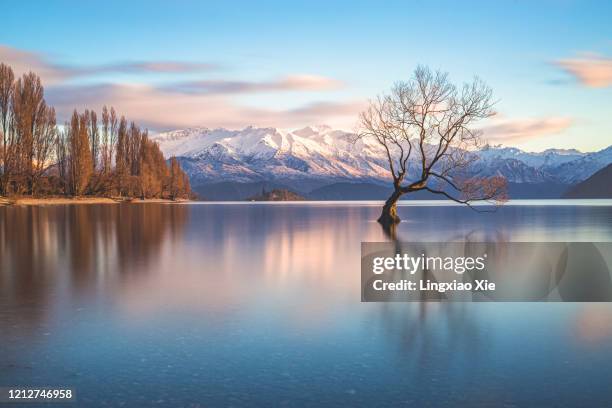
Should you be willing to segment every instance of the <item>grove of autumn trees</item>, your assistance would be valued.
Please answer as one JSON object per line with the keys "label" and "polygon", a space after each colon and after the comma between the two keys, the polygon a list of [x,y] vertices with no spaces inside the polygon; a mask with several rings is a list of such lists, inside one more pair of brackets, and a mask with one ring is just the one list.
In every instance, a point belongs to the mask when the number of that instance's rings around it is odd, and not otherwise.
{"label": "grove of autumn trees", "polygon": [[103,107],[100,117],[95,111],[87,110],[81,113],[74,111],[69,121],[62,126],[57,126],[55,110],[44,100],[44,90],[39,77],[31,72],[16,79],[12,68],[0,62],[0,196],[19,195],[45,196],[56,195],[79,196],[85,195],[172,199],[187,198],[191,195],[189,179],[174,157],[167,163],[157,144],[148,137],[148,133],[133,122],[129,123],[123,116],[119,117],[113,108]]}

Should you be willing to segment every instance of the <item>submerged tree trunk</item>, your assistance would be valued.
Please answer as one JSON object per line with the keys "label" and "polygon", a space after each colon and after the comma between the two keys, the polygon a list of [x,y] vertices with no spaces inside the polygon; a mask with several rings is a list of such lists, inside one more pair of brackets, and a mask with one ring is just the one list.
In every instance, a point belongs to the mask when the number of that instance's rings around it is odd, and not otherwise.
{"label": "submerged tree trunk", "polygon": [[378,222],[384,226],[388,226],[397,224],[401,221],[397,214],[397,202],[402,194],[401,190],[395,189],[391,196],[388,198],[383,207],[382,212],[378,220]]}

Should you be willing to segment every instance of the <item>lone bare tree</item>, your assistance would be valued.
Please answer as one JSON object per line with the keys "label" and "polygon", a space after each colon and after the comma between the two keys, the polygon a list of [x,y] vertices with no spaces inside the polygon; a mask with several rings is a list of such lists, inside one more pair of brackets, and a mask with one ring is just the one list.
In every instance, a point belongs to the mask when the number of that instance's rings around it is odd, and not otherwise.
{"label": "lone bare tree", "polygon": [[389,94],[378,96],[360,116],[360,129],[358,137],[370,137],[375,139],[385,151],[393,181],[394,191],[385,203],[378,221],[384,225],[392,225],[400,222],[396,208],[397,202],[403,194],[424,190],[441,195],[456,202],[469,205],[478,200],[486,200],[494,204],[502,204],[506,199],[506,180],[503,176],[481,177],[467,175],[468,166],[478,157],[474,153],[481,143],[480,132],[473,127],[476,122],[493,115],[492,90],[479,79],[475,79],[459,88],[449,81],[447,74],[439,71],[433,73],[428,67],[418,66],[409,82],[397,82]]}

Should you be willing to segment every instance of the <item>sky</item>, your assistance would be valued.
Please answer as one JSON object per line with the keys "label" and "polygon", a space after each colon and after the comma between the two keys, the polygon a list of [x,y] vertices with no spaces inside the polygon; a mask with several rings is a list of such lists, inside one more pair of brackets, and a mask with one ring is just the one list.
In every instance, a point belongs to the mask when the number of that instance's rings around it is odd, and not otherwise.
{"label": "sky", "polygon": [[348,130],[356,129],[359,112],[367,106],[368,100],[389,90],[396,81],[408,80],[418,64],[447,72],[453,82],[460,84],[477,76],[493,88],[497,115],[481,124],[487,141],[534,151],[550,148],[576,148],[583,151],[595,151],[612,145],[612,2],[608,1],[340,1],[125,1],[85,2],[81,1],[9,2],[4,6],[0,36],[0,61],[12,66],[18,75],[31,70],[42,76],[47,101],[55,106],[61,121],[75,108],[100,110],[104,103],[154,132],[195,126],[238,128],[249,126],[292,128],[324,124]]}

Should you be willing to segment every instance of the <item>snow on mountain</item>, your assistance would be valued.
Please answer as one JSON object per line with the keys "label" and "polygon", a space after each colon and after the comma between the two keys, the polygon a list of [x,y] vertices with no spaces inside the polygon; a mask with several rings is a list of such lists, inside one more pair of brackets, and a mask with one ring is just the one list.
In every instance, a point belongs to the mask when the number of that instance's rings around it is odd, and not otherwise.
{"label": "snow on mountain", "polygon": [[572,184],[585,180],[595,173],[609,164],[612,163],[612,146],[610,146],[597,152],[587,154],[573,161],[561,163],[561,164],[553,168],[548,168],[549,171],[553,172],[561,182]]}
{"label": "snow on mountain", "polygon": [[517,148],[511,147],[486,147],[479,152],[482,158],[489,162],[507,159],[512,159],[520,161],[529,166],[538,168],[543,167],[552,167],[584,157],[586,154],[573,149],[548,149],[542,152],[526,152]]}
{"label": "snow on mountain", "polygon": [[496,175],[502,175],[506,178],[508,182],[515,183],[535,183],[556,182],[555,178],[550,174],[535,167],[530,166],[518,159],[512,158],[506,158],[508,159],[486,161],[482,160],[475,162],[471,167],[471,171],[476,175],[488,177]]}
{"label": "snow on mountain", "polygon": [[250,127],[237,131],[201,128],[173,131],[154,136],[167,158],[173,156],[182,157],[190,176],[199,181],[220,179],[245,181],[249,180],[309,178],[344,179],[351,178],[380,180],[389,176],[382,148],[372,141],[364,140],[355,141],[355,135],[341,130],[334,130],[326,126],[318,126],[291,131],[272,128],[256,128]]}
{"label": "snow on mountain", "polygon": [[[389,173],[385,150],[373,139],[357,139],[353,133],[333,129],[327,126],[310,126],[296,130],[248,127],[240,130],[193,128],[162,133],[153,137],[159,144],[166,157],[177,156],[195,184],[225,181],[250,182],[255,181],[318,180],[330,183],[343,180],[362,181],[388,181]],[[503,175],[512,183],[575,183],[585,179],[612,161],[612,147],[593,153],[585,153],[572,149],[551,149],[537,153],[527,152],[511,147],[487,147],[476,153],[480,159],[469,169],[472,173],[482,175]]]}

